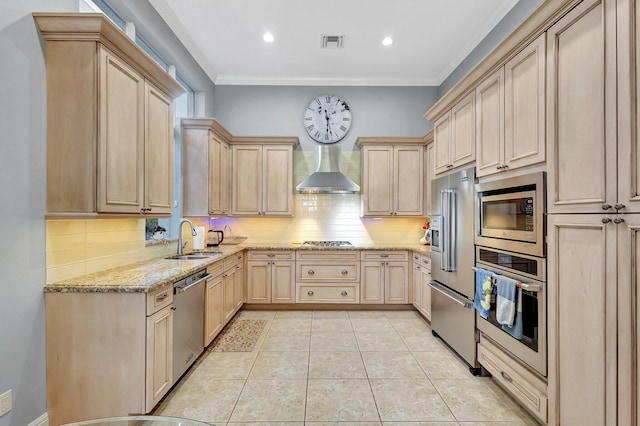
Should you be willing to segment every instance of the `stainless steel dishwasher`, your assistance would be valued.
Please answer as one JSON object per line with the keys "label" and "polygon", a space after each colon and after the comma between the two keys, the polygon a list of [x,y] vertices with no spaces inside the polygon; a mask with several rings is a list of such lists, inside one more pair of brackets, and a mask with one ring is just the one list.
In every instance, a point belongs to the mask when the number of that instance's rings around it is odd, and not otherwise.
{"label": "stainless steel dishwasher", "polygon": [[172,383],[175,384],[203,351],[204,331],[204,282],[210,276],[205,270],[201,270],[179,281],[174,284],[174,298],[173,339],[173,366]]}

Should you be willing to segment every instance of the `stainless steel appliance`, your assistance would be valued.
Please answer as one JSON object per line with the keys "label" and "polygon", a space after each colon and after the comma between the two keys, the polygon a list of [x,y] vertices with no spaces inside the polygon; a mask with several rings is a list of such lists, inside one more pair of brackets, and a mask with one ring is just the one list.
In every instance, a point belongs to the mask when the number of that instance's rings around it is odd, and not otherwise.
{"label": "stainless steel appliance", "polygon": [[544,258],[478,246],[476,250],[476,265],[495,274],[503,275],[515,279],[522,290],[522,337],[518,339],[507,333],[497,321],[496,316],[496,296],[492,294],[491,301],[490,315],[488,319],[484,319],[476,312],[477,328],[495,342],[520,360],[543,376],[547,376],[546,323],[546,259]]}
{"label": "stainless steel appliance", "polygon": [[173,366],[172,383],[175,384],[202,352],[204,348],[204,282],[210,275],[204,269],[179,281],[174,284],[174,297],[173,338]]}
{"label": "stainless steel appliance", "polygon": [[544,171],[532,174],[524,175],[480,184],[476,185],[477,199],[476,207],[477,233],[474,242],[478,245],[540,256],[545,256],[545,222],[544,218],[545,206],[545,192],[546,176]]}
{"label": "stainless steel appliance", "polygon": [[439,336],[463,359],[469,364],[474,374],[479,374],[479,365],[476,358],[476,345],[475,314],[473,308],[473,301],[475,288],[473,267],[474,263],[474,225],[473,220],[475,185],[475,176],[474,169],[470,168],[438,179],[432,182],[432,216],[431,227],[432,231],[431,252],[432,266],[431,325],[433,334]]}
{"label": "stainless steel appliance", "polygon": [[301,246],[314,247],[349,247],[353,246],[351,242],[347,241],[316,241],[310,240],[312,241],[304,241]]}

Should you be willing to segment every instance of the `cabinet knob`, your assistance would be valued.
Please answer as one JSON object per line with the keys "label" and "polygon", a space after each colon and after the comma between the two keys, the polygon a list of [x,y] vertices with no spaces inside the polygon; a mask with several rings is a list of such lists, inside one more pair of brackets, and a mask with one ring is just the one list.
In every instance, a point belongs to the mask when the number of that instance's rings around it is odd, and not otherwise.
{"label": "cabinet knob", "polygon": [[603,224],[607,224],[607,223],[611,222],[611,219],[607,217],[603,218],[602,217],[601,221]]}
{"label": "cabinet knob", "polygon": [[315,271],[314,273],[314,270],[308,270],[308,275],[314,275]]}
{"label": "cabinet knob", "polygon": [[601,210],[606,210],[611,209],[612,206],[610,204],[606,203],[605,203],[603,204],[602,204],[601,208],[603,209]]}
{"label": "cabinet knob", "polygon": [[348,295],[347,291],[344,291],[344,289],[341,293],[342,296],[346,296]]}
{"label": "cabinet knob", "polygon": [[624,220],[624,219],[620,217],[616,217],[613,221],[615,222],[613,223],[619,224],[625,221]]}
{"label": "cabinet knob", "polygon": [[343,270],[341,271],[342,275],[347,275],[348,273],[348,271],[347,270]]}
{"label": "cabinet knob", "polygon": [[626,206],[623,204],[618,203],[614,205],[614,207],[616,210],[620,210],[625,208]]}
{"label": "cabinet knob", "polygon": [[502,170],[503,166],[499,165],[500,166],[496,166],[497,171],[498,170]]}
{"label": "cabinet knob", "polygon": [[502,168],[506,170],[506,168],[507,170],[509,166],[507,165],[503,165]]}
{"label": "cabinet knob", "polygon": [[312,296],[314,295],[314,292],[310,290],[307,292],[307,295]]}

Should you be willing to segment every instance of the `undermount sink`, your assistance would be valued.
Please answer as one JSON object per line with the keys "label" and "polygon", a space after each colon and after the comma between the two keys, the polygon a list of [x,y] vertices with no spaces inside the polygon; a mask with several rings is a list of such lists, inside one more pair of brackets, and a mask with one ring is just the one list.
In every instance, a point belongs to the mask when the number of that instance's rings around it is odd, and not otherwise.
{"label": "undermount sink", "polygon": [[222,252],[200,252],[198,253],[194,253],[178,255],[170,256],[164,259],[183,260],[195,260],[208,259],[222,256]]}

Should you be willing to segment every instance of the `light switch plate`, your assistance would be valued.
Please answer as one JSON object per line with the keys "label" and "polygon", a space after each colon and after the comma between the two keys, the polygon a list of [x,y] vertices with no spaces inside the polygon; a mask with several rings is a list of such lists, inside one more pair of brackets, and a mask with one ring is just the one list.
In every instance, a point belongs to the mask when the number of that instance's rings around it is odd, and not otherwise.
{"label": "light switch plate", "polygon": [[12,403],[12,394],[11,389],[0,395],[0,416],[2,416],[11,411]]}

